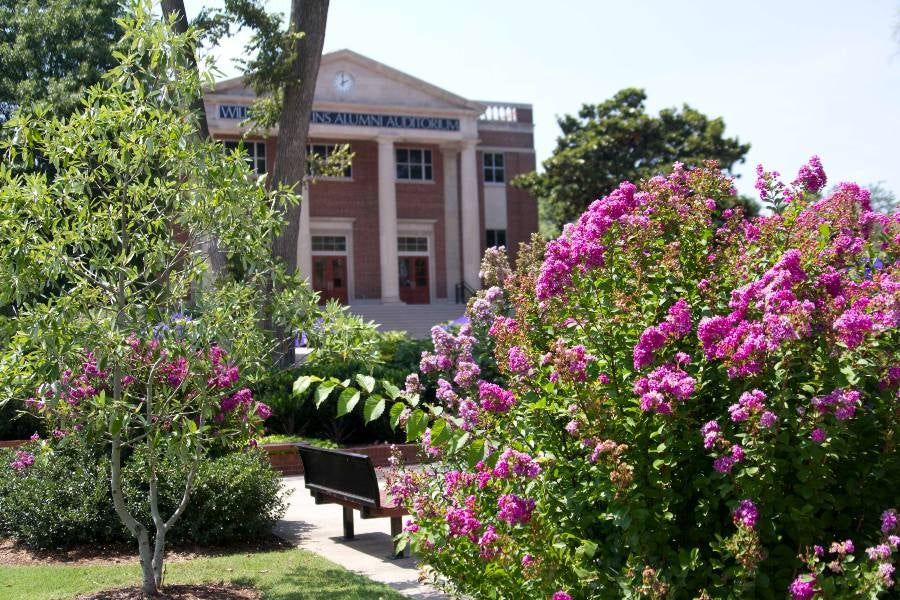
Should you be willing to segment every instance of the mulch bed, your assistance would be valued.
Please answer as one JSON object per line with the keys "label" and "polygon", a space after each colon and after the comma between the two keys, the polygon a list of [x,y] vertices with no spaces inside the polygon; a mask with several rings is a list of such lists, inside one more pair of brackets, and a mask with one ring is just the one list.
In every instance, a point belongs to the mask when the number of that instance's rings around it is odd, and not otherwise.
{"label": "mulch bed", "polygon": [[[224,584],[198,584],[196,585],[172,585],[164,586],[160,595],[154,598],[163,600],[259,600],[262,596],[257,590]],[[119,588],[95,593],[78,595],[73,600],[141,600],[145,599],[139,587],[131,587],[127,588]]]}
{"label": "mulch bed", "polygon": [[[122,543],[103,545],[99,544],[83,546],[68,550],[31,550],[7,538],[0,538],[0,565],[106,565],[135,564],[139,563],[137,543]],[[166,562],[181,562],[199,558],[245,553],[250,554],[269,551],[290,549],[292,545],[273,535],[249,544],[241,544],[212,547],[190,546],[174,546],[166,548]],[[258,596],[232,596],[236,598],[255,598]],[[120,596],[108,596],[117,600]],[[195,596],[198,598],[206,598],[211,596]],[[194,596],[183,596],[185,600]],[[132,596],[121,596],[121,598],[129,598]],[[172,596],[180,599],[182,596]]]}

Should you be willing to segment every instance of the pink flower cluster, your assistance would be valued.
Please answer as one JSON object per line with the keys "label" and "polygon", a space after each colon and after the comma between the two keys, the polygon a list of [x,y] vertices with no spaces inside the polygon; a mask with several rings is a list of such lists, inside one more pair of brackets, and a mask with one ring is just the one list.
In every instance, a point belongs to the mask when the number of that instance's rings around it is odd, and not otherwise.
{"label": "pink flower cluster", "polygon": [[634,386],[634,393],[640,397],[640,406],[642,411],[668,415],[672,414],[671,398],[684,401],[694,393],[696,381],[679,367],[673,364],[664,364],[653,371],[647,376],[636,379]]}
{"label": "pink flower cluster", "polygon": [[9,464],[10,468],[16,471],[22,471],[33,465],[35,460],[34,456],[31,452],[18,450],[15,454],[13,459]]}
{"label": "pink flower cluster", "polygon": [[498,518],[512,525],[529,522],[535,507],[535,500],[522,498],[514,494],[503,494],[498,499]]}
{"label": "pink flower cluster", "polygon": [[526,453],[517,451],[511,448],[507,448],[500,456],[493,470],[494,477],[501,479],[505,479],[511,477],[512,475],[533,478],[537,477],[541,471],[541,467],[531,456]]}
{"label": "pink flower cluster", "polygon": [[439,372],[450,373],[455,370],[453,382],[462,387],[470,387],[476,384],[480,369],[473,357],[473,348],[476,341],[469,326],[462,327],[456,336],[436,325],[431,331],[435,353],[423,352],[420,363],[420,370],[424,373]]}
{"label": "pink flower cluster", "polygon": [[788,590],[793,600],[812,600],[817,593],[816,580],[815,574],[811,573],[807,573],[799,576],[790,584]]}
{"label": "pink flower cluster", "polygon": [[508,352],[508,367],[511,372],[522,375],[527,375],[531,370],[531,366],[527,354],[523,348],[519,346],[511,346]]}
{"label": "pink flower cluster", "polygon": [[850,348],[854,349],[862,343],[866,335],[873,332],[878,332],[897,327],[900,323],[900,308],[896,300],[900,293],[900,283],[894,282],[888,277],[879,278],[883,291],[874,297],[864,296],[853,302],[850,307],[835,319],[832,326],[839,339]]}
{"label": "pink flower cluster", "polygon": [[701,429],[701,433],[703,440],[704,449],[712,449],[721,438],[720,428],[718,422],[714,420],[712,420],[705,423]]}
{"label": "pink flower cluster", "polygon": [[719,457],[713,461],[713,468],[720,473],[730,473],[734,466],[744,460],[744,450],[742,446],[738,444],[735,444],[730,447],[729,453]]}
{"label": "pink flower cluster", "polygon": [[436,458],[442,455],[442,449],[438,446],[432,445],[431,440],[431,428],[426,428],[422,435],[421,440],[422,447],[427,456],[431,458]]}
{"label": "pink flower cluster", "polygon": [[738,505],[735,509],[732,516],[733,521],[736,525],[750,529],[754,528],[757,522],[759,515],[758,507],[749,499],[745,499],[740,501]]}
{"label": "pink flower cluster", "polygon": [[818,156],[814,155],[810,159],[807,164],[803,165],[800,169],[797,177],[793,183],[797,186],[804,188],[808,193],[815,193],[821,190],[825,186],[827,179],[824,169]]}
{"label": "pink flower cluster", "polygon": [[855,414],[860,402],[860,393],[858,390],[837,388],[829,394],[812,398],[811,404],[817,413],[821,415],[832,413],[838,421],[842,421],[852,418]]}
{"label": "pink flower cluster", "polygon": [[604,265],[606,248],[602,242],[602,236],[624,215],[639,205],[635,196],[636,188],[631,182],[623,182],[620,186],[606,197],[594,201],[576,223],[566,226],[561,236],[547,245],[546,255],[537,281],[536,292],[538,299],[543,301],[558,296],[563,296],[571,286],[573,273],[578,269],[585,270]]}
{"label": "pink flower cluster", "polygon": [[462,471],[452,470],[444,473],[445,492],[447,496],[451,496],[458,490],[469,486],[474,482],[475,476],[473,473]]}
{"label": "pink flower cluster", "polygon": [[588,354],[584,346],[579,344],[569,348],[562,339],[557,339],[548,352],[543,355],[541,361],[543,365],[551,365],[553,369],[548,378],[554,383],[562,379],[566,381],[579,382],[585,381],[588,363],[595,359]]}
{"label": "pink flower cluster", "polygon": [[476,542],[477,538],[476,530],[481,527],[481,521],[476,517],[474,508],[476,501],[475,495],[471,495],[466,498],[464,507],[454,506],[448,508],[445,517],[449,527],[451,537],[468,537],[472,542]]}
{"label": "pink flower cluster", "polygon": [[186,358],[180,356],[160,366],[159,371],[164,380],[171,388],[178,388],[187,377],[188,373],[188,362]]}
{"label": "pink flower cluster", "polygon": [[733,404],[728,407],[730,419],[734,422],[741,422],[746,421],[752,416],[760,414],[759,422],[762,427],[767,428],[773,427],[778,420],[777,415],[770,411],[766,411],[764,403],[766,396],[762,390],[754,389],[741,394],[738,403]]}
{"label": "pink flower cluster", "polygon": [[692,327],[690,307],[685,299],[680,299],[669,308],[666,319],[658,325],[648,327],[643,332],[633,350],[633,365],[635,370],[639,370],[652,363],[654,359],[654,352],[663,347],[666,342],[680,338],[690,333]]}
{"label": "pink flower cluster", "polygon": [[505,413],[516,404],[516,400],[512,392],[504,389],[496,384],[483,381],[479,381],[479,397],[481,408],[487,411],[497,413]]}
{"label": "pink flower cluster", "polygon": [[227,389],[233,386],[239,380],[239,372],[236,366],[225,361],[227,354],[224,349],[218,346],[212,346],[209,351],[209,357],[213,366],[212,375],[207,382],[207,386],[211,388]]}
{"label": "pink flower cluster", "polygon": [[[785,341],[798,339],[810,333],[810,316],[815,306],[810,300],[799,300],[794,291],[795,285],[806,280],[806,275],[800,265],[800,251],[788,250],[777,263],[758,280],[733,291],[729,306],[734,310],[727,316],[704,317],[698,326],[698,335],[704,350],[707,360],[723,360],[728,366],[728,377],[742,377],[758,373],[765,361],[766,354],[779,348]],[[760,319],[747,318],[751,308],[762,314]]]}

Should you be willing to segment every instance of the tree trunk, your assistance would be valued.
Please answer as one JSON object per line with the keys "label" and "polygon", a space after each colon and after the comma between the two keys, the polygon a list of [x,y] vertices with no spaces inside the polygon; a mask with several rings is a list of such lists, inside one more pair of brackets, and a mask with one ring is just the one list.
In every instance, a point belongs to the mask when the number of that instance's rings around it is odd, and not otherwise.
{"label": "tree trunk", "polygon": [[[181,35],[187,32],[188,26],[184,0],[161,0],[163,14],[167,17],[175,14],[175,20],[173,26],[174,33]],[[224,254],[219,249],[216,238],[212,237],[211,239],[201,242],[202,247],[207,255],[212,273],[212,280],[216,279],[226,269],[226,260]],[[202,95],[192,103],[191,109],[198,117],[199,135],[202,140],[212,140]],[[196,58],[196,50],[192,49],[186,58],[194,71],[198,71],[198,64]]]}
{"label": "tree trunk", "polygon": [[[279,133],[272,179],[275,186],[282,184],[293,187],[299,195],[306,172],[306,149],[315,88],[324,41],[329,0],[292,0],[289,28],[293,31],[302,31],[305,35],[294,43],[295,58],[292,68],[291,80],[285,85],[282,110],[279,122]],[[273,253],[286,264],[288,273],[294,273],[298,267],[297,252],[301,207],[297,204],[284,206],[287,224],[282,234],[274,240]],[[288,333],[277,326],[274,331],[279,345],[277,351],[278,362],[284,365],[289,364],[291,358],[292,340],[288,339]]]}
{"label": "tree trunk", "polygon": [[147,528],[137,521],[127,509],[122,490],[121,457],[121,439],[117,436],[112,439],[111,450],[111,486],[114,508],[121,521],[138,541],[140,561],[142,572],[142,591],[145,596],[154,596],[158,594],[158,585],[154,571],[153,557]]}
{"label": "tree trunk", "polygon": [[[169,15],[175,15],[175,21],[173,27],[173,31],[177,34],[182,35],[187,32],[188,26],[188,22],[184,4],[184,0],[161,0],[163,14],[168,18]],[[211,139],[203,99],[200,97],[194,101],[191,107],[198,117],[201,138],[205,140]],[[195,48],[186,57],[191,67],[194,71],[198,71]]]}

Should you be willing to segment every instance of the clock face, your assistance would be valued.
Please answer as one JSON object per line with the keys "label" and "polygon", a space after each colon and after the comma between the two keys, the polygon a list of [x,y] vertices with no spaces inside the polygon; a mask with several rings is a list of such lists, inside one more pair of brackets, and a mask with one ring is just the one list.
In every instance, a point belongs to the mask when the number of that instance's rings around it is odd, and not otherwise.
{"label": "clock face", "polygon": [[341,70],[336,73],[334,80],[335,89],[341,94],[345,94],[349,92],[353,86],[354,80],[352,76],[348,72]]}

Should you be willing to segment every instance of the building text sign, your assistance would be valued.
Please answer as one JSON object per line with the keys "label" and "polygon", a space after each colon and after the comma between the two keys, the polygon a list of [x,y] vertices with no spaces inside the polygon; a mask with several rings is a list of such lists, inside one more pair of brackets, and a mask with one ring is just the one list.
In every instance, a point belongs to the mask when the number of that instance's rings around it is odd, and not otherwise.
{"label": "building text sign", "polygon": [[[385,128],[416,129],[446,131],[460,131],[460,119],[436,117],[380,114],[333,111],[313,111],[311,117],[311,124],[317,124]],[[231,105],[219,104],[218,109],[218,115],[220,119],[233,120],[243,120],[247,118],[248,112],[248,107],[244,105]]]}

